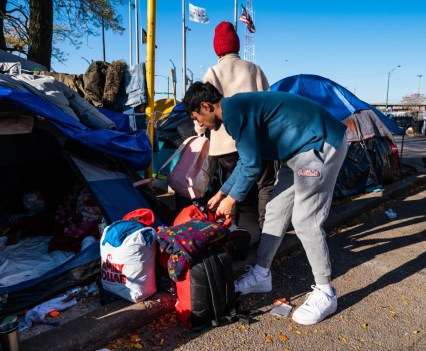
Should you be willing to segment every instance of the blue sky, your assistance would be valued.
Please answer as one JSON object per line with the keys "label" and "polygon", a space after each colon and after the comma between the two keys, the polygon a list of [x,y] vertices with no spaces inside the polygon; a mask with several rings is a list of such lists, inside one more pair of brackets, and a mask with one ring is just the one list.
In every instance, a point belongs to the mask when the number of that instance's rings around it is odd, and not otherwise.
{"label": "blue sky", "polygon": [[[386,99],[388,73],[400,64],[389,77],[389,103],[398,103],[403,96],[416,93],[426,94],[426,0],[389,1],[375,0],[318,1],[252,0],[255,13],[256,34],[254,38],[256,62],[264,71],[271,85],[277,81],[288,76],[300,74],[315,74],[326,77],[344,86],[364,101],[371,103],[384,103]],[[205,24],[190,22],[187,15],[187,25],[192,30],[187,33],[187,54],[186,65],[193,73],[195,79],[200,80],[204,71],[218,61],[212,45],[215,26],[223,20],[234,22],[234,0],[191,0],[192,4],[206,8],[211,23]],[[156,17],[156,52],[155,73],[168,77],[172,59],[177,69],[177,98],[182,98],[182,2],[177,0],[157,0]],[[84,73],[88,65],[82,57],[89,60],[102,60],[101,36],[88,38],[79,50],[65,46],[61,48],[70,56],[65,65],[53,62],[53,67],[57,72]],[[106,32],[106,60],[110,62],[117,59],[125,59],[129,64],[129,37],[128,4],[119,8],[126,30],[121,36]],[[140,0],[139,25],[146,28],[147,14],[146,1]],[[155,91],[167,91],[167,79],[156,76]],[[238,32],[241,42],[240,56],[244,56],[244,24],[238,23]],[[140,62],[145,61],[146,54],[145,45],[140,45]],[[156,95],[157,100],[166,95]]]}

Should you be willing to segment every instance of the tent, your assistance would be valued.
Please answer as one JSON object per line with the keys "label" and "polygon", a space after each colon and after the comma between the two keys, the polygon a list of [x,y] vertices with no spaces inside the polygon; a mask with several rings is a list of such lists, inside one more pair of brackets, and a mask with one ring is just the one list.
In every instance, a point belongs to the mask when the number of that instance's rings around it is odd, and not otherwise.
{"label": "tent", "polygon": [[360,99],[340,85],[326,78],[316,75],[302,74],[282,79],[271,86],[271,90],[283,91],[305,97],[317,102],[327,110],[336,118],[347,125],[347,137],[349,142],[348,153],[338,177],[334,196],[339,197],[353,195],[360,192],[373,190],[393,180],[393,174],[398,168],[398,156],[396,144],[392,134],[403,135],[404,131],[377,109]]}
{"label": "tent", "polygon": [[376,108],[361,100],[345,88],[329,79],[317,75],[303,74],[298,75],[287,77],[275,83],[271,86],[271,90],[288,92],[294,94],[306,97],[317,102],[331,113],[335,117],[341,121],[357,111],[366,110],[372,110],[387,128],[393,133],[399,135],[405,134],[396,124]]}
{"label": "tent", "polygon": [[[57,214],[65,199],[73,190],[77,184],[88,189],[91,198],[107,224],[119,219],[129,212],[139,208],[152,208],[156,216],[156,226],[164,223],[156,198],[148,191],[133,187],[133,183],[139,176],[139,172],[151,163],[151,147],[146,131],[129,131],[128,116],[103,109],[99,109],[105,116],[113,121],[116,128],[112,130],[104,129],[94,130],[84,125],[47,100],[28,91],[11,89],[0,85],[0,146],[2,150],[0,157],[0,240],[11,223],[30,223],[31,233],[41,228],[34,228],[37,219],[43,230],[52,216],[42,217],[40,213],[35,214],[21,207],[27,196],[34,189],[40,189],[46,199],[46,208]],[[77,285],[85,285],[95,280],[100,274],[99,243],[95,243],[66,258],[57,266],[35,277],[11,284],[1,284],[4,277],[0,273],[0,317],[35,305]],[[0,258],[0,271],[8,265],[1,253]],[[7,244],[0,247],[0,251],[13,246]],[[34,266],[30,271],[36,271],[38,267]]]}

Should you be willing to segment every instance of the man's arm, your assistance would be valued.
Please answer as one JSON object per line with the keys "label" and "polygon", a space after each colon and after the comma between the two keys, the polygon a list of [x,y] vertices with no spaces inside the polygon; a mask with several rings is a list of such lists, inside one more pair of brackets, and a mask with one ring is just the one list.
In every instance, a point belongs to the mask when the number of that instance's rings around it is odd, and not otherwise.
{"label": "man's arm", "polygon": [[255,182],[261,171],[262,165],[261,149],[260,142],[261,138],[260,133],[260,127],[256,119],[248,115],[245,119],[238,111],[231,116],[225,126],[228,132],[235,140],[238,153],[240,158],[231,176],[219,190],[228,195],[237,201],[243,201],[251,187]]}

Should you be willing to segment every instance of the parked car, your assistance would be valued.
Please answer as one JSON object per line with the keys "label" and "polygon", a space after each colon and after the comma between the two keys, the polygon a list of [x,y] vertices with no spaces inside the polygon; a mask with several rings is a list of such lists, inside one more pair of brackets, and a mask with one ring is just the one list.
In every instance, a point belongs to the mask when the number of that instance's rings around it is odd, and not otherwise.
{"label": "parked car", "polygon": [[416,124],[416,119],[412,116],[409,115],[405,116],[391,116],[390,119],[394,121],[398,126],[399,127],[405,131],[410,127],[414,129]]}

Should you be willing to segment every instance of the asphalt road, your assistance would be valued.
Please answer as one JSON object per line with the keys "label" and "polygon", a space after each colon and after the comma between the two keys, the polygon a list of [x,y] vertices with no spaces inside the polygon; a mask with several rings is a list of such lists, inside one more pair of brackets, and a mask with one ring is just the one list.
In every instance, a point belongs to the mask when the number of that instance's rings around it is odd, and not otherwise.
{"label": "asphalt road", "polygon": [[395,137],[400,155],[401,157],[401,150],[402,152],[401,162],[404,164],[409,164],[416,167],[420,173],[425,173],[426,169],[422,160],[421,159],[422,156],[426,156],[426,138],[420,135],[415,135],[413,136],[406,136],[403,138],[399,136],[395,136]]}
{"label": "asphalt road", "polygon": [[[275,299],[285,297],[296,307],[302,303],[305,295],[310,289],[312,278],[303,250],[294,250],[290,256],[277,258],[272,266],[273,282],[273,292],[266,294],[251,294],[244,297],[242,307],[259,310],[260,314],[248,325],[237,322],[229,325],[208,329],[198,333],[192,332],[180,324],[172,313],[105,346],[110,350],[213,350],[218,351],[242,350],[246,351],[269,350],[409,350],[422,351],[426,350],[426,237],[426,188],[415,188],[412,193],[396,199],[359,218],[330,234],[329,243],[334,270],[334,281],[339,297],[339,306],[336,314],[314,326],[301,326],[286,318],[273,317],[269,312]],[[383,212],[391,207],[396,213],[398,218],[390,219]]]}

